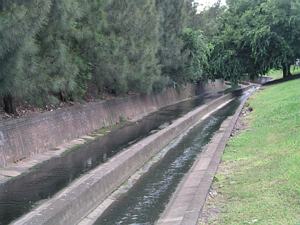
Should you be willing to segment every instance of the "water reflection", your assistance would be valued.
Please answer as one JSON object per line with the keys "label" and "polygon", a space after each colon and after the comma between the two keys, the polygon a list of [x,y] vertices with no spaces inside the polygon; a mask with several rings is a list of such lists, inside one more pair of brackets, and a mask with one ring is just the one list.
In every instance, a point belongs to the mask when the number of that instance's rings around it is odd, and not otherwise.
{"label": "water reflection", "polygon": [[141,180],[110,208],[105,213],[96,223],[96,225],[123,225],[134,224],[147,225],[154,224],[164,210],[165,207],[184,175],[192,166],[197,156],[204,146],[209,142],[215,131],[217,131],[222,123],[226,118],[234,113],[240,102],[237,99],[216,113],[209,117],[190,131],[188,135],[184,136],[180,142],[170,150],[168,154],[144,176]]}
{"label": "water reflection", "polygon": [[156,132],[171,123],[175,119],[188,112],[200,105],[219,96],[211,96],[209,97],[201,97],[164,108],[152,114],[137,122],[127,124],[121,128],[113,131],[100,139],[89,143],[75,150],[66,153],[63,157],[59,157],[52,159],[37,167],[29,173],[0,186],[0,225],[7,224],[30,210],[41,202],[49,198],[68,185],[75,179],[99,165],[105,162],[110,158],[125,148],[152,133]]}

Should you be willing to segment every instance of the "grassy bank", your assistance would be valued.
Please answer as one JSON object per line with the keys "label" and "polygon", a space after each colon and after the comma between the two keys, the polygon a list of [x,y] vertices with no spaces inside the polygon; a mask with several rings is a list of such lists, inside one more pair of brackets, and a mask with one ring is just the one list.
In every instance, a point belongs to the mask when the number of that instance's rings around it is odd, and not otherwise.
{"label": "grassy bank", "polygon": [[[283,78],[283,74],[282,70],[277,70],[273,69],[275,70],[270,70],[267,75],[268,76],[272,77],[274,79],[279,79]],[[298,74],[300,74],[300,67],[292,66],[291,71],[291,72],[293,75]]]}
{"label": "grassy bank", "polygon": [[296,80],[269,87],[264,90],[260,91],[250,99],[249,103],[253,110],[245,119],[247,122],[247,129],[231,139],[226,149],[220,169],[216,177],[215,186],[225,202],[221,203],[217,201],[217,207],[220,207],[221,211],[216,220],[211,224],[226,224],[230,225],[243,224],[280,225],[296,225],[300,224],[300,80]]}

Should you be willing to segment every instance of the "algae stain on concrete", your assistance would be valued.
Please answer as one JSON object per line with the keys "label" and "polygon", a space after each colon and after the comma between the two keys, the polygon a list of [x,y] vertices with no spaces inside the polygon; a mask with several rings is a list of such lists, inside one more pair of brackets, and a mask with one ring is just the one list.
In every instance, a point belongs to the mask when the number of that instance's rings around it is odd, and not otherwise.
{"label": "algae stain on concrete", "polygon": [[0,146],[4,146],[5,142],[5,140],[4,135],[2,131],[0,131]]}

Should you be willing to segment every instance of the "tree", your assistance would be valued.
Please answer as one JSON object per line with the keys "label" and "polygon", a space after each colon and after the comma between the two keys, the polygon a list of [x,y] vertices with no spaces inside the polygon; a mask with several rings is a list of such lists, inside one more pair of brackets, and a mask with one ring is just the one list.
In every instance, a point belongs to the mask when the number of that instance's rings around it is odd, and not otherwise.
{"label": "tree", "polygon": [[160,44],[158,54],[159,61],[161,65],[162,73],[164,76],[168,76],[172,81],[179,82],[182,80],[185,80],[183,71],[184,67],[186,61],[185,54],[182,54],[182,49],[184,44],[181,36],[185,27],[187,15],[188,15],[186,1],[178,0],[156,0],[156,6],[159,12],[160,26],[159,34],[160,34],[159,40]]}
{"label": "tree", "polygon": [[156,9],[153,1],[149,0],[136,1],[130,0],[123,1],[119,0],[111,0],[105,8],[107,25],[104,27],[105,47],[103,61],[98,63],[101,70],[97,76],[96,80],[99,87],[116,94],[125,93],[129,91],[147,93],[153,90],[153,84],[160,81],[160,70],[156,56],[158,49],[158,22]]}
{"label": "tree", "polygon": [[109,2],[106,0],[85,0],[81,6],[82,15],[76,25],[77,31],[75,36],[75,40],[73,48],[79,56],[80,63],[79,84],[81,84],[81,89],[85,94],[87,93],[83,91],[92,91],[97,95],[99,91],[96,85],[97,80],[103,80],[103,63],[106,59],[105,53],[107,46],[105,44],[104,27],[106,23],[106,18],[105,7]]}
{"label": "tree", "polygon": [[256,68],[255,62],[251,54],[251,48],[248,43],[244,41],[245,39],[245,35],[241,18],[243,11],[238,7],[236,8],[233,6],[222,14],[218,23],[219,30],[217,31],[215,35],[212,39],[212,46],[213,46],[209,61],[210,67],[209,69],[211,76],[218,78],[222,77],[233,82],[233,83],[237,83],[241,79],[246,76],[252,76],[254,71],[254,73],[258,72],[252,68]]}
{"label": "tree", "polygon": [[250,35],[253,39],[252,44],[253,51],[258,60],[270,65],[270,67],[281,67],[283,71],[283,77],[291,76],[290,67],[300,55],[299,53],[300,43],[300,20],[299,16],[300,10],[300,5],[299,1],[293,0],[276,0],[270,1],[262,2],[258,8],[257,6],[252,15],[256,17],[257,24],[256,22],[257,30],[250,30]]}
{"label": "tree", "polygon": [[49,94],[57,98],[62,101],[72,100],[78,96],[83,94],[86,90],[81,90],[82,86],[80,86],[78,81],[82,72],[80,56],[74,47],[75,47],[74,43],[76,39],[76,35],[82,31],[78,29],[77,25],[82,15],[82,12],[78,2],[73,0],[53,0],[52,6],[48,18],[48,22],[38,34],[36,37],[39,48],[39,54],[38,52],[40,72],[42,75],[37,81],[38,91],[40,96],[48,102],[52,100],[48,98]]}
{"label": "tree", "polygon": [[198,79],[205,79],[204,72],[206,67],[207,51],[205,39],[201,32],[184,29],[188,27],[194,28],[196,9],[192,0],[142,0],[138,1],[128,0],[29,0],[25,1],[17,0],[2,0],[0,6],[0,96],[3,101],[5,111],[9,113],[16,113],[15,102],[27,102],[37,105],[56,104],[62,101],[70,101],[83,99],[91,93],[96,96],[100,93],[108,93],[118,95],[132,92],[137,93],[148,93],[161,90],[173,81],[179,83],[194,82]]}
{"label": "tree", "polygon": [[15,97],[21,97],[32,91],[33,86],[30,84],[33,78],[37,76],[37,60],[35,56],[37,48],[34,38],[35,36],[47,21],[47,16],[50,10],[52,4],[51,0],[47,0],[37,1],[33,0],[25,1],[12,0],[10,1],[1,1],[0,6],[1,17],[0,30],[0,95],[3,99],[4,108],[7,113],[16,113],[15,105],[14,101]]}
{"label": "tree", "polygon": [[300,10],[298,1],[290,0],[276,0],[272,1],[264,0],[239,0],[237,1],[229,0],[227,9],[222,16],[219,22],[219,30],[213,41],[213,51],[210,61],[211,66],[210,71],[215,76],[222,74],[226,78],[236,82],[245,77],[254,77],[265,74],[269,69],[282,67],[284,76],[290,76],[290,66],[299,55],[299,16]]}
{"label": "tree", "polygon": [[182,51],[187,55],[187,60],[185,64],[185,70],[184,82],[196,82],[202,80],[206,80],[208,79],[207,74],[209,51],[209,49],[208,44],[203,35],[201,31],[194,31],[194,30],[190,28],[186,28],[183,33],[182,37],[184,44]]}
{"label": "tree", "polygon": [[206,37],[210,39],[214,38],[217,34],[219,30],[219,21],[226,8],[226,7],[221,5],[221,1],[219,0],[213,5],[205,10],[202,11],[194,16],[194,21],[193,28],[196,29],[201,29]]}

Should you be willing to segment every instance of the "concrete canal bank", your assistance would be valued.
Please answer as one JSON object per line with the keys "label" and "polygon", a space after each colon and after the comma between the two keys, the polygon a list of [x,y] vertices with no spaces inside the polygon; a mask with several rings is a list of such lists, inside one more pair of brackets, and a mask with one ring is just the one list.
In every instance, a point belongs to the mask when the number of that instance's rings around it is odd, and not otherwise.
{"label": "concrete canal bank", "polygon": [[[174,211],[184,215],[190,213],[192,209],[189,204],[195,207],[201,205],[201,203],[197,189],[202,190],[202,199],[206,198],[205,188],[209,183],[206,179],[209,174],[208,179],[212,179],[212,169],[207,166],[211,164],[216,167],[218,163],[216,155],[220,156],[221,152],[216,153],[217,146],[225,145],[226,141],[223,137],[223,133],[224,129],[229,130],[238,114],[236,113],[243,104],[243,100],[247,98],[247,93],[240,98],[222,104],[202,117],[194,126],[161,151],[155,159],[151,160],[146,166],[139,171],[84,219],[79,225],[144,224],[154,224],[159,218],[167,206],[166,211]],[[174,213],[168,214],[168,218],[161,218],[167,224],[180,224],[181,220]],[[173,194],[177,197],[172,197],[173,192],[177,193],[176,188],[182,179],[186,173],[190,181],[185,185],[179,185],[184,190],[179,194]],[[196,160],[196,174],[194,170],[189,171],[198,156],[201,156],[201,160]],[[167,205],[171,198],[176,198],[176,204],[171,204]],[[193,224],[191,218],[187,218],[184,224]],[[201,173],[205,174],[205,179],[202,180]],[[157,157],[161,157],[160,161],[157,161]],[[198,216],[194,221],[196,224]]]}
{"label": "concrete canal bank", "polygon": [[241,98],[240,103],[235,113],[227,118],[222,124],[218,132],[217,131],[210,142],[198,157],[192,167],[178,186],[171,199],[156,225],[197,225],[199,216],[204,205],[215,175],[216,173],[227,142],[238,119],[246,101],[255,90],[255,89],[249,91]]}
{"label": "concrete canal bank", "polygon": [[75,224],[78,222],[92,210],[98,206],[106,197],[126,180],[145,163],[177,136],[199,121],[201,117],[233,97],[230,93],[199,107],[186,115],[175,121],[169,126],[147,137],[118,154],[107,162],[88,173],[72,183],[66,188],[57,194],[51,199],[42,204],[31,212],[14,223],[15,224]]}
{"label": "concrete canal bank", "polygon": [[[48,199],[78,178],[105,162],[131,145],[171,124],[175,120],[198,107],[217,98],[220,94],[205,96],[201,96],[169,106],[152,113],[140,120],[133,122],[127,122],[120,126],[110,130],[104,129],[99,137],[97,132],[93,135],[84,137],[73,142],[75,145],[69,149],[67,147],[56,150],[49,153],[41,154],[37,157],[44,159],[48,157],[50,158],[42,163],[38,160],[33,160],[20,163],[13,167],[8,167],[4,170],[0,170],[3,172],[16,174],[21,172],[21,175],[14,177],[4,177],[7,179],[0,181],[0,222],[5,224],[19,217],[44,201]],[[27,166],[32,166],[31,161],[38,164],[32,168]]]}
{"label": "concrete canal bank", "polygon": [[119,98],[106,101],[90,103],[84,105],[80,105],[65,109],[58,110],[9,121],[0,122],[0,169],[10,164],[18,162],[44,152],[46,152],[72,140],[88,134],[98,129],[116,124],[122,119],[131,120],[137,120],[159,109],[168,105],[174,104],[197,95],[209,92],[217,92],[224,89],[224,85],[223,81],[219,80],[215,82],[204,83],[197,85],[188,85],[179,89],[170,88],[159,94],[141,95],[123,98]]}

